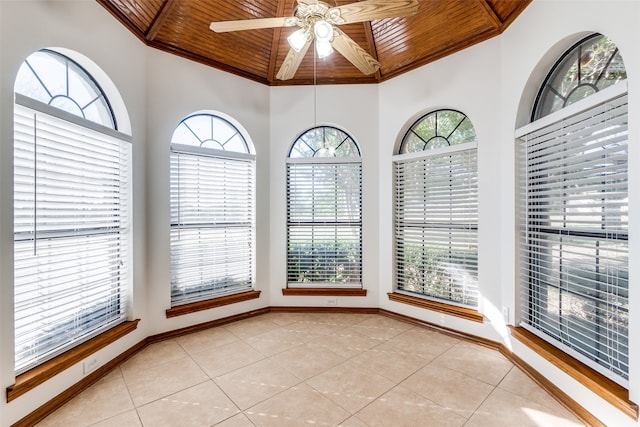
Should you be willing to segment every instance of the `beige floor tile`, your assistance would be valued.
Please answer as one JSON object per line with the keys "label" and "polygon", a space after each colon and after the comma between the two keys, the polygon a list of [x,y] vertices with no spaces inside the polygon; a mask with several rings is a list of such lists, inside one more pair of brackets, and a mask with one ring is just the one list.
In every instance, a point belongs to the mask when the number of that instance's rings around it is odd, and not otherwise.
{"label": "beige floor tile", "polygon": [[375,316],[351,326],[352,329],[368,337],[380,340],[386,340],[394,337],[411,328],[410,324],[383,316]]}
{"label": "beige floor tile", "polygon": [[323,313],[320,321],[327,323],[334,324],[340,326],[351,326],[379,316],[380,315],[375,314],[363,313]]}
{"label": "beige floor tile", "polygon": [[123,372],[126,383],[134,403],[136,407],[175,393],[203,382],[209,379],[207,376],[192,359],[187,357],[179,360],[173,361],[144,370],[132,372]]}
{"label": "beige floor tile", "polygon": [[134,406],[127,390],[124,380],[121,377],[113,380],[104,382],[97,383],[88,388],[52,414],[45,418],[42,422],[38,424],[39,427],[60,426],[70,427],[79,426],[87,426],[134,409]]}
{"label": "beige floor tile", "polygon": [[325,347],[311,344],[305,344],[277,354],[270,358],[281,366],[281,367],[301,380],[305,380],[345,361],[345,359]]}
{"label": "beige floor tile", "polygon": [[244,339],[264,333],[278,328],[281,326],[272,321],[266,316],[263,315],[231,323],[224,326],[225,330],[226,329],[238,337]]}
{"label": "beige floor tile", "polygon": [[304,383],[285,391],[249,409],[245,413],[256,426],[297,427],[309,425],[328,426],[334,426],[349,418],[349,413]]}
{"label": "beige floor tile", "polygon": [[425,397],[443,407],[451,410],[465,418],[469,418],[473,413],[494,389],[491,385],[460,373],[440,366],[428,365],[417,372],[401,383],[402,386]]}
{"label": "beige floor tile", "polygon": [[270,356],[293,348],[303,344],[313,339],[316,335],[305,333],[305,331],[296,331],[288,330],[282,328],[273,330],[245,339],[245,342],[266,356]]}
{"label": "beige floor tile", "polygon": [[563,408],[553,410],[504,390],[497,388],[493,392],[471,417],[465,427],[537,427],[543,426],[562,427],[577,427],[583,425],[571,414]]}
{"label": "beige floor tile", "polygon": [[363,367],[379,374],[397,383],[405,379],[418,370],[426,365],[428,361],[421,357],[410,353],[405,353],[385,350],[381,350],[379,346],[362,352],[350,359],[354,362],[359,364]]}
{"label": "beige floor tile", "polygon": [[138,412],[145,427],[191,427],[210,426],[229,418],[240,412],[236,406],[213,381],[207,381],[195,386],[150,403],[138,408]]}
{"label": "beige floor tile", "polygon": [[350,328],[339,330],[333,334],[318,337],[309,342],[311,344],[315,346],[319,346],[329,350],[345,358],[350,358],[367,350],[378,346],[382,341],[364,335]]}
{"label": "beige floor tile", "polygon": [[167,340],[149,345],[124,362],[120,366],[123,373],[137,371],[146,369],[186,357],[188,355],[181,346],[174,340]]}
{"label": "beige floor tile", "polygon": [[198,353],[192,355],[193,360],[199,365],[210,378],[214,378],[242,367],[249,365],[265,358],[260,352],[242,341],[237,341],[232,343],[215,348],[215,351],[206,351]]}
{"label": "beige floor tile", "polygon": [[427,361],[431,361],[460,342],[460,340],[438,332],[430,331],[422,332],[415,330],[407,330],[393,337],[379,347],[380,350],[392,351],[419,356]]}
{"label": "beige floor tile", "polygon": [[255,427],[253,423],[242,413],[240,413],[222,422],[215,425],[217,427]]}
{"label": "beige floor tile", "polygon": [[176,338],[176,342],[188,353],[191,355],[204,351],[210,351],[216,348],[239,340],[239,338],[224,328],[220,327],[216,327]]}
{"label": "beige floor tile", "polygon": [[352,416],[352,417],[343,422],[339,424],[339,427],[368,427],[368,425],[359,419],[355,416]]}
{"label": "beige floor tile", "polygon": [[463,345],[456,345],[431,362],[435,365],[442,366],[460,372],[489,384],[495,386],[501,381],[513,366],[509,361],[496,351],[492,354],[483,349],[479,349],[475,346],[464,343],[460,343]]}
{"label": "beige floor tile", "polygon": [[369,370],[354,362],[348,361],[324,372],[308,380],[306,383],[351,413],[354,414],[396,385],[397,384]]}
{"label": "beige floor tile", "polygon": [[216,384],[235,402],[237,406],[244,410],[281,392],[299,383],[300,379],[279,366],[275,361],[267,359],[215,378]]}
{"label": "beige floor tile", "polygon": [[505,390],[543,406],[544,406],[554,409],[562,406],[543,389],[517,367],[513,367],[498,386],[500,389]]}
{"label": "beige floor tile", "polygon": [[331,334],[335,332],[339,329],[343,329],[343,326],[332,323],[325,322],[321,321],[307,320],[302,320],[290,324],[283,327],[285,329],[299,332],[303,332],[312,334],[317,335],[327,335]]}
{"label": "beige floor tile", "polygon": [[142,424],[139,418],[138,414],[136,410],[131,410],[121,414],[115,416],[103,421],[91,425],[91,427],[142,427]]}
{"label": "beige floor tile", "polygon": [[442,407],[420,395],[401,386],[397,386],[393,389],[366,407],[356,414],[357,418],[372,427],[386,427],[390,426],[397,427],[456,427],[461,426],[465,423],[466,419],[449,410]]}
{"label": "beige floor tile", "polygon": [[306,320],[306,313],[288,312],[271,312],[261,316],[264,318],[280,326],[285,326],[292,323],[302,320]]}

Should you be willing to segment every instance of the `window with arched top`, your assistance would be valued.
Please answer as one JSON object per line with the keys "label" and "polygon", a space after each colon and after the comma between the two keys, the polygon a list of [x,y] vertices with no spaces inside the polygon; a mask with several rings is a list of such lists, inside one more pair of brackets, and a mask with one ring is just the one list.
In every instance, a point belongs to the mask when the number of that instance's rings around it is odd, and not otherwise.
{"label": "window with arched top", "polygon": [[298,137],[291,147],[287,161],[287,287],[362,287],[362,168],[359,148],[351,136],[336,127],[320,126],[308,130]]}
{"label": "window with arched top", "polygon": [[22,64],[17,75],[15,85],[15,92],[29,98],[113,129],[118,129],[115,116],[110,104],[102,89],[90,74],[76,62],[61,53],[48,49],[43,49],[30,55]]}
{"label": "window with arched top", "polygon": [[568,354],[624,386],[628,384],[629,367],[628,186],[628,124],[626,71],[618,49],[612,41],[600,34],[594,34],[575,44],[556,63],[542,85],[534,111],[534,121],[516,131],[518,147],[519,195],[520,296],[521,326],[563,350]]}
{"label": "window with arched top", "polygon": [[628,78],[621,54],[616,45],[606,36],[599,34],[593,34],[581,40],[563,54],[553,66],[539,90],[534,106],[532,119],[536,120],[561,109]]}
{"label": "window with arched top", "polygon": [[472,308],[478,307],[477,267],[477,139],[473,125],[466,115],[456,110],[444,109],[431,112],[418,119],[407,131],[393,160],[394,172],[394,239],[396,291]]}
{"label": "window with arched top", "polygon": [[113,111],[98,82],[77,62],[56,51],[44,49],[30,55],[22,64],[15,79],[14,130],[14,244],[15,364],[16,373],[22,373],[89,339],[126,319],[128,310],[131,267],[129,246],[131,242],[130,218],[131,214],[131,137],[118,131]]}
{"label": "window with arched top", "polygon": [[184,118],[174,131],[171,141],[170,183],[171,227],[170,233],[171,305],[176,306],[246,291],[253,288],[255,281],[255,159],[252,144],[233,121],[219,113],[197,113]]}

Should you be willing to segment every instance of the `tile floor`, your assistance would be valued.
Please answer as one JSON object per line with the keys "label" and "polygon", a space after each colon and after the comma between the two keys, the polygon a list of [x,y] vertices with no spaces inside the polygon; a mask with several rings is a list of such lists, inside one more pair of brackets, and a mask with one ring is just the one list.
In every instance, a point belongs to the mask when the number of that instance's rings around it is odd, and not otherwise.
{"label": "tile floor", "polygon": [[135,355],[41,422],[38,426],[112,426],[117,427],[140,426],[220,426],[225,427],[278,426],[412,426],[554,426],[580,426],[579,421],[498,352],[433,331],[380,315],[327,313],[270,313],[264,315],[153,344]]}

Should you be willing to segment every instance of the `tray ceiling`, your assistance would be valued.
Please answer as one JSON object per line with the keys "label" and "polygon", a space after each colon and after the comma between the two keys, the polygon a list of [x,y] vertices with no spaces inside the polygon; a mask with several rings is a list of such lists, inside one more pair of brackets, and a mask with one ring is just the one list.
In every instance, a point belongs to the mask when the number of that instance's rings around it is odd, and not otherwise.
{"label": "tray ceiling", "polygon": [[[293,16],[294,0],[240,0],[234,1],[204,0],[97,0],[117,19],[147,45],[268,85],[293,85],[314,83],[314,51],[310,48],[292,80],[280,81],[275,77],[290,48],[286,38],[297,28],[282,28],[239,31],[219,34],[209,30],[211,21],[288,16]],[[315,79],[318,84],[338,84],[379,83],[502,33],[526,7],[532,0],[420,0],[418,14],[408,17],[383,19],[339,26],[343,31],[380,62],[381,68],[374,74],[367,77],[337,52],[324,59],[315,59]],[[353,0],[329,0],[330,4],[339,6],[354,2]]]}

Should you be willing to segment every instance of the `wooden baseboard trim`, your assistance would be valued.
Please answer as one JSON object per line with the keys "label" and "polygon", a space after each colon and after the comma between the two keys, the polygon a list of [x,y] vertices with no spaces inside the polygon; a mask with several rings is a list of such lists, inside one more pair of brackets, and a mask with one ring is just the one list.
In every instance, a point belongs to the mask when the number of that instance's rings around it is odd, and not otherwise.
{"label": "wooden baseboard trim", "polygon": [[345,313],[368,314],[375,314],[379,313],[379,308],[359,307],[316,307],[310,306],[306,307],[294,306],[273,306],[268,309],[272,312],[287,312],[291,313],[300,312],[337,313]]}
{"label": "wooden baseboard trim", "polygon": [[270,311],[269,307],[264,308],[222,318],[186,327],[165,332],[150,336],[146,339],[149,344],[184,335],[196,332],[230,323],[249,318],[265,314]]}
{"label": "wooden baseboard trim", "polygon": [[136,320],[123,322],[87,341],[32,369],[24,373],[17,376],[15,383],[6,389],[6,398],[8,403],[15,399],[89,356],[133,331],[137,328],[139,319]]}
{"label": "wooden baseboard trim", "polygon": [[408,316],[384,309],[379,309],[379,313],[385,316],[410,323],[419,326],[429,328],[453,337],[458,338],[489,348],[500,351],[502,344],[497,342],[449,328],[419,319]]}
{"label": "wooden baseboard trim", "polygon": [[571,357],[559,349],[534,334],[521,327],[516,327],[510,326],[511,335],[515,338],[589,389],[616,408],[631,418],[637,421],[639,413],[638,405],[629,400],[628,390],[574,358]]}
{"label": "wooden baseboard trim", "polygon": [[399,293],[392,292],[387,294],[390,301],[393,301],[410,305],[462,318],[468,320],[480,323],[484,322],[484,317],[476,310],[466,308],[413,296]]}
{"label": "wooden baseboard trim", "polygon": [[367,290],[359,288],[283,288],[282,291],[283,296],[331,296],[354,297],[362,297],[367,295]]}
{"label": "wooden baseboard trim", "polygon": [[257,290],[252,290],[245,292],[229,295],[219,297],[187,304],[177,306],[166,310],[166,317],[169,318],[188,314],[222,306],[259,298],[261,291]]}
{"label": "wooden baseboard trim", "polygon": [[122,353],[82,379],[20,420],[11,426],[14,427],[29,427],[36,424],[77,395],[96,382],[119,364],[139,351],[147,345],[146,340],[143,340],[126,351]]}

